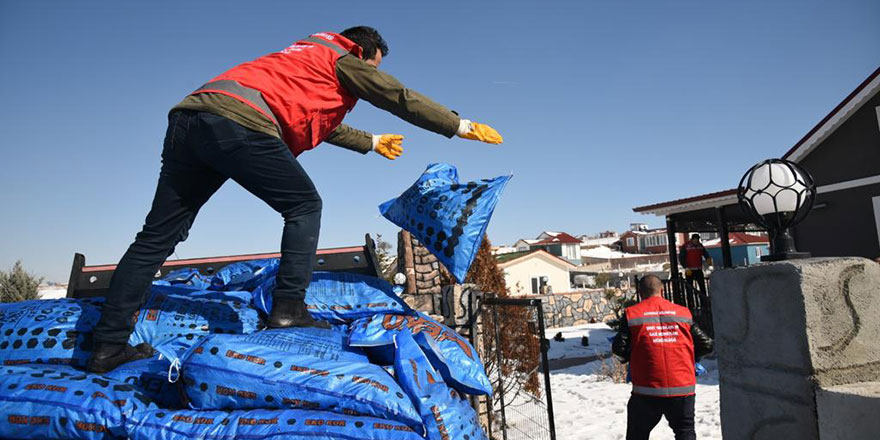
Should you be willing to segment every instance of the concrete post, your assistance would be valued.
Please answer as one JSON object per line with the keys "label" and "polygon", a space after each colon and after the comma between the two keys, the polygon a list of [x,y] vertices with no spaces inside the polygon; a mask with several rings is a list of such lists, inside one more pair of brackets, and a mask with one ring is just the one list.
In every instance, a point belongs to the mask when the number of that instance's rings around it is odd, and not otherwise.
{"label": "concrete post", "polygon": [[[861,258],[814,258],[756,265],[718,271],[711,276],[711,292],[720,377],[722,432],[725,439],[880,439],[880,384],[875,383],[880,375],[880,264]],[[873,410],[873,416],[857,418],[852,416],[867,409]]]}

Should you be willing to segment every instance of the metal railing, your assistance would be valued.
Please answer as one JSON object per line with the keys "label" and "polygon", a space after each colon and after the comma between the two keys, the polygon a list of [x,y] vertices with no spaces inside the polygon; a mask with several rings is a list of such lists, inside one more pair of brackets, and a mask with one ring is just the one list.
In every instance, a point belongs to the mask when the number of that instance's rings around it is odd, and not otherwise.
{"label": "metal railing", "polygon": [[556,440],[547,348],[545,341],[543,309],[541,299],[484,298],[481,306],[484,329],[484,339],[486,357],[484,361],[494,390],[494,397],[488,401],[489,437],[494,440],[543,439]]}

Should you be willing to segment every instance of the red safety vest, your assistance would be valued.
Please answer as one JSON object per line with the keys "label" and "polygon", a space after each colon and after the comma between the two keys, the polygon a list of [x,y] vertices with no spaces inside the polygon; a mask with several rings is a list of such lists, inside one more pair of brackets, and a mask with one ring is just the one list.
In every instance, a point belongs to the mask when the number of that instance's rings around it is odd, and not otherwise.
{"label": "red safety vest", "polygon": [[630,371],[632,379],[634,394],[663,397],[684,396],[694,394],[696,381],[695,376],[695,363],[693,341],[690,328],[693,321],[689,310],[657,296],[648,298],[633,306],[626,308],[626,317],[631,335]]}
{"label": "red safety vest", "polygon": [[685,253],[685,259],[686,267],[690,269],[702,269],[703,263],[703,258],[705,251],[703,244],[695,244],[689,241],[683,245]]}
{"label": "red safety vest", "polygon": [[238,99],[272,120],[280,130],[282,138],[295,156],[318,145],[341,123],[345,115],[353,108],[357,101],[340,83],[336,75],[336,62],[340,57],[350,53],[361,58],[362,48],[340,34],[321,32],[299,41],[282,50],[236,66],[213,79],[193,93],[220,93]]}

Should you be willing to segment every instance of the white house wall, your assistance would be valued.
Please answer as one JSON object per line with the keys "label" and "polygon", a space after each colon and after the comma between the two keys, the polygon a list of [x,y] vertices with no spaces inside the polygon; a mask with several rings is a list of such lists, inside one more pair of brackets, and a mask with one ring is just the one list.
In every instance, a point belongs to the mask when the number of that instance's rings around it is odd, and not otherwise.
{"label": "white house wall", "polygon": [[503,269],[507,285],[511,293],[516,294],[531,294],[531,277],[547,276],[549,285],[554,293],[567,292],[571,290],[570,285],[569,271],[540,257],[525,258]]}

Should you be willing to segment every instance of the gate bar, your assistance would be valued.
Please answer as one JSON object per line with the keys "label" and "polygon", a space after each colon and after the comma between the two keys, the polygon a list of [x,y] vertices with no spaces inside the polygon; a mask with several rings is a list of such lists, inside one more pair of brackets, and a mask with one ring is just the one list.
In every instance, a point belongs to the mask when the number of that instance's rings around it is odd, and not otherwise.
{"label": "gate bar", "polygon": [[[501,341],[498,326],[498,313],[497,308],[493,308],[493,318],[495,338],[495,344],[496,358],[500,388],[501,417],[502,419],[502,435],[504,440],[507,440],[507,429],[505,412],[504,391],[504,376],[502,373],[503,369],[501,349]],[[495,409],[490,407],[490,412]]]}
{"label": "gate bar", "polygon": [[549,347],[544,345],[545,336],[545,332],[543,310],[541,298],[532,300],[536,307],[540,331],[540,344],[541,354],[544,373],[544,377],[547,400],[547,406],[549,419],[550,440],[556,440],[554,415],[551,391],[550,373],[548,356],[547,351]]}

